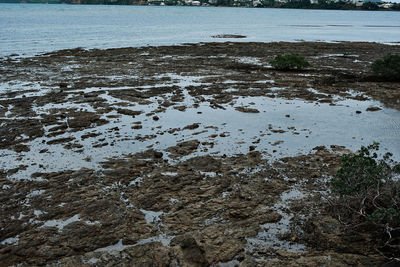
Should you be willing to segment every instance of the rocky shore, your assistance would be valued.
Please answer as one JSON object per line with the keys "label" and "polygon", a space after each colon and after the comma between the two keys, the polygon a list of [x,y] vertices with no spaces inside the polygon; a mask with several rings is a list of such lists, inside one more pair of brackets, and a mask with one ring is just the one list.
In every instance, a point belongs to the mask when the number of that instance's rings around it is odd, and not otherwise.
{"label": "rocky shore", "polygon": [[[379,80],[370,70],[371,62],[389,53],[400,53],[400,46],[371,43],[227,43],[188,44],[171,46],[93,50],[75,49],[58,51],[26,58],[15,55],[0,59],[0,266],[326,266],[381,266],[388,260],[376,252],[367,233],[353,232],[345,228],[329,210],[329,181],[340,163],[341,156],[372,140],[379,141],[399,159],[399,137],[400,83]],[[269,62],[277,53],[294,53],[304,56],[313,66],[302,71],[279,71],[272,69]]]}

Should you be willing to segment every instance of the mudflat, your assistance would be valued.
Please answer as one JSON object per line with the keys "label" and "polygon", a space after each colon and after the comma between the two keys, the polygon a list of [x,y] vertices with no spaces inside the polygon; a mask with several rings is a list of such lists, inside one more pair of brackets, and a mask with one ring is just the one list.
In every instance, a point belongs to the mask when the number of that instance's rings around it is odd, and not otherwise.
{"label": "mudflat", "polygon": [[[329,181],[340,164],[341,156],[354,150],[340,142],[360,144],[372,136],[386,138],[388,147],[399,142],[400,83],[386,81],[374,76],[370,68],[371,62],[390,53],[400,53],[400,46],[371,43],[326,43],[310,42],[288,43],[238,43],[226,42],[99,50],[70,49],[25,58],[14,55],[0,59],[0,150],[2,161],[0,168],[1,202],[0,265],[52,265],[183,266],[322,266],[379,266],[387,260],[376,251],[369,234],[347,230],[329,210]],[[299,53],[313,65],[305,70],[281,71],[273,69],[269,63],[277,53]]]}

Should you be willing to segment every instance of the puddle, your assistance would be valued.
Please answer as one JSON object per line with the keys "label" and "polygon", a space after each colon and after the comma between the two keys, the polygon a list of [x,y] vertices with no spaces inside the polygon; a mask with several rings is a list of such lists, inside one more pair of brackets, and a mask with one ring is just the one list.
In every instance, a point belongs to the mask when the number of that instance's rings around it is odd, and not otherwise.
{"label": "puddle", "polygon": [[314,56],[314,58],[318,59],[323,58],[338,57],[342,57],[357,58],[360,56],[356,54],[323,54],[325,55],[318,56]]}
{"label": "puddle", "polygon": [[176,176],[179,174],[176,172],[162,172],[161,175],[168,176]]}
{"label": "puddle", "polygon": [[139,186],[142,181],[143,181],[143,177],[138,177],[136,178],[129,183],[129,186],[136,185],[134,186]]}
{"label": "puddle", "polygon": [[0,83],[0,101],[2,100],[6,100],[11,99],[6,95],[9,94],[13,94],[12,99],[19,99],[24,97],[28,97],[43,96],[49,93],[52,89],[48,87],[41,86],[40,83],[25,82],[19,81],[11,81],[13,82]]}
{"label": "puddle", "polygon": [[258,249],[256,248],[272,248],[276,250],[283,249],[289,252],[301,253],[306,252],[306,248],[303,244],[291,242],[287,240],[281,240],[280,237],[281,236],[288,232],[291,218],[292,219],[293,215],[287,213],[286,211],[289,207],[291,201],[296,200],[302,199],[305,195],[297,189],[292,189],[281,194],[281,200],[271,208],[282,216],[279,222],[275,223],[267,223],[260,226],[261,230],[256,237],[247,239],[247,245],[246,250],[253,251]]}
{"label": "puddle", "polygon": [[[41,226],[38,228],[50,227],[54,227],[58,228],[58,231],[61,232],[65,226],[66,226],[72,223],[81,221],[80,215],[78,214],[77,214],[66,220],[51,220],[47,221]],[[85,224],[90,225],[100,224],[101,223],[97,221],[91,222],[93,221],[83,221]]]}
{"label": "puddle", "polygon": [[[160,216],[165,212],[158,212],[141,209],[139,210],[145,215],[145,219],[147,224],[156,224],[158,229],[159,235],[143,239],[134,244],[128,245],[124,245],[121,238],[116,244],[101,248],[96,249],[94,252],[117,252],[125,250],[126,248],[133,247],[149,243],[160,242],[163,246],[170,247],[170,241],[176,236],[171,236],[164,234],[161,228],[162,222]],[[178,201],[174,199],[170,202]]]}
{"label": "puddle", "polygon": [[122,243],[122,239],[119,240],[116,244],[101,248],[96,249],[94,252],[117,252],[125,250],[126,248],[133,247],[149,243],[158,242],[159,242],[164,246],[169,247],[171,240],[176,236],[172,236],[160,235],[158,236],[149,238],[141,240],[134,244],[130,245],[123,245]]}
{"label": "puddle", "polygon": [[235,260],[232,260],[228,262],[220,262],[216,265],[219,267],[230,267],[239,266],[240,262],[238,260],[234,259]]}
{"label": "puddle", "polygon": [[161,222],[161,218],[160,217],[163,213],[164,212],[147,211],[149,210],[140,209],[140,210],[145,216],[146,223],[149,224],[155,223],[158,224]]}
{"label": "puddle", "polygon": [[19,238],[17,235],[16,237],[12,237],[5,239],[4,240],[0,242],[0,245],[12,245],[17,246],[19,242]]}
{"label": "puddle", "polygon": [[29,198],[36,196],[38,196],[44,193],[46,191],[44,190],[35,190],[33,191],[27,195],[25,196]]}
{"label": "puddle", "polygon": [[218,175],[217,174],[216,172],[209,172],[199,171],[200,174],[206,176],[213,178],[214,178]]}
{"label": "puddle", "polygon": [[[101,117],[110,121],[108,124],[75,132],[68,128],[66,132],[53,138],[72,138],[74,143],[81,145],[82,149],[67,149],[64,144],[47,145],[48,138],[44,136],[24,143],[31,149],[27,152],[17,152],[0,149],[0,169],[9,170],[25,165],[24,169],[20,169],[17,173],[7,176],[11,180],[31,179],[31,174],[37,172],[49,172],[84,168],[101,169],[100,163],[109,158],[140,152],[152,148],[158,150],[163,150],[179,142],[196,139],[202,142],[211,142],[213,146],[200,145],[198,150],[185,158],[201,155],[212,154],[229,156],[248,152],[250,146],[255,146],[255,150],[263,152],[272,160],[287,156],[294,156],[300,153],[308,153],[315,146],[336,144],[355,150],[374,141],[380,142],[382,150],[392,152],[395,160],[400,160],[400,120],[399,111],[385,107],[379,102],[371,100],[363,101],[336,98],[335,106],[324,103],[306,102],[300,99],[289,100],[281,98],[257,97],[237,97],[232,103],[220,105],[225,109],[215,109],[206,101],[200,102],[185,89],[189,85],[198,86],[203,76],[188,76],[169,74],[163,74],[159,77],[170,77],[171,85],[181,87],[184,99],[174,105],[186,105],[184,113],[171,106],[157,113],[157,122],[145,115],[159,108],[159,101],[167,100],[174,94],[170,93],[145,99],[151,104],[139,104],[135,102],[133,106],[124,106],[124,109],[144,112],[134,117],[117,113],[114,109]],[[54,104],[50,103],[40,107],[33,107],[39,116],[53,110],[64,108],[95,112],[90,103],[76,103],[70,96],[64,103]],[[105,91],[97,97],[104,99],[107,104],[116,106],[130,101],[120,99],[109,94],[112,90],[132,90],[131,86],[121,88],[88,88],[80,91],[87,93],[99,91]],[[234,107],[250,107],[259,111],[258,113],[246,113],[238,111]],[[185,127],[194,123],[198,123],[199,127],[194,130],[181,130]],[[371,106],[381,107],[380,111],[370,112],[365,110]],[[133,130],[131,126],[140,121],[141,128]],[[98,134],[98,136],[83,138],[89,134]],[[313,93],[322,94],[314,89],[310,88]],[[148,87],[153,90],[157,89],[157,85]],[[203,97],[212,100],[213,95]],[[181,129],[173,132],[168,131],[175,128]],[[53,125],[44,128],[47,132]],[[71,97],[78,91],[71,91]],[[276,87],[269,90],[282,90]],[[111,120],[108,116],[115,116]],[[355,112],[362,111],[361,115]]]}
{"label": "puddle", "polygon": [[233,58],[236,62],[246,64],[258,65],[260,66],[264,64],[262,63],[261,63],[259,59],[255,57],[240,57],[238,58]]}

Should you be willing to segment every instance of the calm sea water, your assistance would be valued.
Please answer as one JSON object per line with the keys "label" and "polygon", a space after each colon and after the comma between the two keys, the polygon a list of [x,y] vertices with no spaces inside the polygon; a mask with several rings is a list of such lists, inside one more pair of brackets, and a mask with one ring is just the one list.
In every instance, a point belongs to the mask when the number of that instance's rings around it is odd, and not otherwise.
{"label": "calm sea water", "polygon": [[279,41],[372,41],[388,43],[400,41],[400,12],[337,11],[315,10],[267,9],[199,7],[166,7],[144,6],[100,6],[68,5],[24,4],[0,4],[0,56],[8,55],[14,53],[30,55],[42,52],[74,47],[95,48],[180,44],[187,42],[224,41],[233,39],[213,39],[211,35],[222,34],[245,34],[248,38],[234,41],[260,41],[264,42]]}

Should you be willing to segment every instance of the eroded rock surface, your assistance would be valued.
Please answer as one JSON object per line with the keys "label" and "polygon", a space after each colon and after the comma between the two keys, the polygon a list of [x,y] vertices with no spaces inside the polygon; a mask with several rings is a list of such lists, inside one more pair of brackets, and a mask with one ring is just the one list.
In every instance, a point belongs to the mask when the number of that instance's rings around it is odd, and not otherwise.
{"label": "eroded rock surface", "polygon": [[[369,70],[370,63],[389,52],[400,53],[400,47],[366,43],[231,43],[227,42],[175,46],[95,50],[71,49],[15,60],[0,62],[0,157],[0,265],[47,266],[217,266],[222,263],[228,266],[378,266],[386,261],[375,251],[367,234],[344,232],[341,224],[329,211],[326,200],[329,181],[340,163],[341,155],[351,152],[336,139],[349,132],[355,136],[345,136],[347,143],[363,144],[374,129],[362,125],[362,121],[393,122],[385,130],[374,134],[395,142],[400,97],[399,84],[377,80]],[[305,56],[313,66],[303,71],[282,72],[272,69],[268,63],[276,54],[295,52]],[[328,128],[324,121],[335,118],[335,124],[339,113],[344,129]],[[361,131],[350,132],[359,126]]]}

